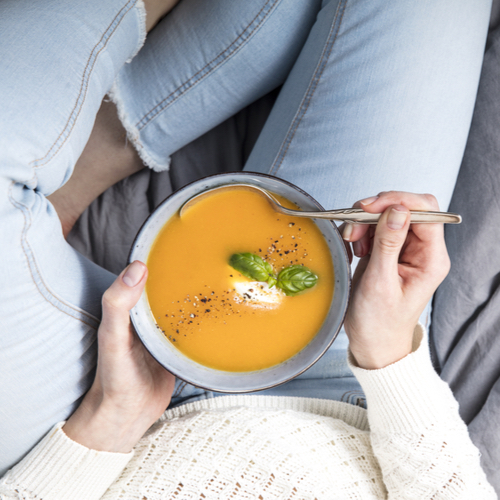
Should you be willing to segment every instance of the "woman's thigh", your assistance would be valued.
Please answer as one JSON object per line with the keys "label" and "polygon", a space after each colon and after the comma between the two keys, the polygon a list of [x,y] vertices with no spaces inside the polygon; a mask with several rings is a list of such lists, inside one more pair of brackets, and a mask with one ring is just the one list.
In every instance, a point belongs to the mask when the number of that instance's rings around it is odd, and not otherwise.
{"label": "woman's thigh", "polygon": [[3,35],[0,50],[3,72],[0,81],[0,259],[0,375],[0,475],[27,452],[56,422],[67,418],[92,380],[96,354],[94,346],[102,293],[113,279],[112,275],[82,257],[65,242],[57,214],[46,198],[67,180],[87,140],[102,99],[114,80],[117,69],[138,50],[143,40],[142,8],[133,1],[122,0],[82,2],[7,0],[0,5],[0,31]]}
{"label": "woman's thigh", "polygon": [[270,173],[292,182],[309,192],[326,208],[350,207],[354,201],[387,190],[399,190],[434,193],[443,209],[448,207],[467,138],[478,84],[491,6],[491,0],[460,0],[451,4],[448,0],[401,1],[388,3],[383,0],[364,1],[352,0],[325,0],[303,48],[289,75],[260,137],[246,165],[245,170]]}

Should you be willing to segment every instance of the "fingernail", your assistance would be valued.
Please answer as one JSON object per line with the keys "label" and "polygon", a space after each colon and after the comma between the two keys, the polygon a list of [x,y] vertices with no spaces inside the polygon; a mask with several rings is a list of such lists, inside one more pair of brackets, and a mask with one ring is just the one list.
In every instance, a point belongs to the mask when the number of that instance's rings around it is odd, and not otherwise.
{"label": "fingernail", "polygon": [[145,265],[138,261],[134,261],[128,268],[122,278],[123,282],[129,287],[134,287],[140,282],[144,275],[145,271]]}
{"label": "fingernail", "polygon": [[353,248],[353,252],[356,257],[361,257],[363,252],[363,247],[360,241],[357,241],[352,244]]}
{"label": "fingernail", "polygon": [[402,228],[406,221],[407,216],[407,212],[401,211],[397,211],[399,210],[392,208],[388,216],[387,223],[388,227],[394,230],[398,230]]}
{"label": "fingernail", "polygon": [[346,223],[346,224],[343,231],[343,239],[347,241],[349,241],[353,231],[353,224],[349,223]]}
{"label": "fingernail", "polygon": [[376,201],[379,197],[378,196],[374,196],[362,200],[359,202],[363,205],[369,205]]}

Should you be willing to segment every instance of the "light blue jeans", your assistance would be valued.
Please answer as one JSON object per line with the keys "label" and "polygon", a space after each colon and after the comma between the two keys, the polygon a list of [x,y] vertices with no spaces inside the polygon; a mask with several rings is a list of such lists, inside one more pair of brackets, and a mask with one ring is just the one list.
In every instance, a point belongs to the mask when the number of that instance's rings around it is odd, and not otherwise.
{"label": "light blue jeans", "polygon": [[[245,169],[270,173],[291,181],[310,193],[325,207],[342,207],[383,190],[394,189],[435,193],[443,209],[448,206],[468,133],[479,76],[490,9],[490,0],[401,0],[389,3],[384,0],[248,0],[242,3],[220,0],[183,0],[148,36],[144,47],[144,11],[138,0],[43,1],[4,0],[0,5],[0,267],[0,474],[23,457],[54,423],[69,417],[92,382],[96,357],[95,342],[102,294],[115,277],[79,255],[64,240],[57,214],[46,198],[67,180],[88,139],[101,100],[111,91],[131,138],[149,167],[167,168],[170,154],[282,83],[283,89]],[[286,394],[350,399],[359,389],[345,365],[346,338],[342,334],[329,354],[293,384],[274,390]]]}

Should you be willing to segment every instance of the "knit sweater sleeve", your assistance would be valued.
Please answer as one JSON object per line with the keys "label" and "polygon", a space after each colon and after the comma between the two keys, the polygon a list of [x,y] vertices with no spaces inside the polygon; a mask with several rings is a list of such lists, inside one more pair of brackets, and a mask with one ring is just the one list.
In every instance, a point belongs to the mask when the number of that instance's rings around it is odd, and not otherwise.
{"label": "knit sweater sleeve", "polygon": [[389,500],[407,500],[426,499],[441,500],[476,499],[488,500],[497,498],[480,465],[480,453],[471,441],[465,424],[459,416],[458,405],[448,385],[442,381],[432,367],[425,331],[419,324],[414,333],[413,352],[398,362],[379,370],[365,370],[357,367],[353,356],[349,352],[349,362],[366,395],[372,447],[381,468]]}
{"label": "knit sweater sleeve", "polygon": [[55,426],[21,462],[8,471],[4,477],[0,479],[0,500],[60,500],[64,499],[79,500],[95,500],[100,499],[109,486],[114,482],[133,456],[133,452],[128,454],[104,452],[100,452],[89,449],[69,439],[62,429],[64,421]]}

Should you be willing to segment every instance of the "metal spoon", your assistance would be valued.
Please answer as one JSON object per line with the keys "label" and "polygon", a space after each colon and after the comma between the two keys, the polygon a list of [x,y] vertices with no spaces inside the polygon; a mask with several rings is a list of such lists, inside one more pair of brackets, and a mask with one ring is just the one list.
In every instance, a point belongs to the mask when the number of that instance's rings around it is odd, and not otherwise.
{"label": "metal spoon", "polygon": [[[188,200],[181,208],[179,214],[181,218],[193,205],[216,192],[221,192],[225,190],[240,189],[259,193],[267,199],[275,211],[290,216],[328,219],[350,223],[367,224],[377,224],[381,214],[372,214],[357,208],[340,209],[327,211],[321,211],[309,212],[289,209],[282,206],[268,191],[252,185],[244,184],[231,184],[229,185],[221,186],[208,190],[197,195]],[[410,211],[411,215],[410,223],[442,223],[459,224],[462,220],[461,216],[457,214],[445,212],[419,211]]]}

